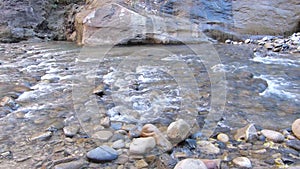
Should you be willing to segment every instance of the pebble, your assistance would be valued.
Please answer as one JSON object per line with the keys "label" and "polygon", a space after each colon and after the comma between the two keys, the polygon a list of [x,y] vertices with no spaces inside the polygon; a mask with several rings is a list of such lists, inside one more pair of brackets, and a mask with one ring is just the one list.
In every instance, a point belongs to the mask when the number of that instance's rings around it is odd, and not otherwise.
{"label": "pebble", "polygon": [[280,52],[281,51],[281,47],[275,47],[274,49],[273,47],[273,52]]}
{"label": "pebble", "polygon": [[137,138],[133,139],[132,143],[131,143],[129,148],[130,154],[139,155],[143,155],[148,152],[152,150],[156,145],[155,138],[153,137],[148,137],[144,138]]}
{"label": "pebble", "polygon": [[142,160],[138,160],[135,162],[135,166],[139,169],[148,167],[148,164],[145,160],[141,159]]}
{"label": "pebble", "polygon": [[297,119],[293,122],[292,127],[292,131],[295,136],[299,139],[300,139],[300,119]]}
{"label": "pebble", "polygon": [[99,131],[95,133],[91,136],[94,138],[96,138],[100,140],[101,141],[108,141],[113,135],[114,134],[110,131]]}
{"label": "pebble", "polygon": [[168,127],[167,131],[167,135],[170,141],[174,144],[176,144],[184,140],[189,136],[190,130],[191,129],[188,123],[181,119],[180,119],[176,121],[171,123]]}
{"label": "pebble", "polygon": [[251,162],[248,158],[244,157],[238,157],[234,159],[233,158],[233,163],[240,167],[248,168],[252,168],[252,166]]}
{"label": "pebble", "polygon": [[262,134],[268,139],[274,142],[283,142],[284,140],[284,135],[276,131],[264,129],[264,130],[261,131]]}
{"label": "pebble", "polygon": [[70,162],[61,164],[55,166],[54,169],[79,169],[83,168],[86,164],[86,162],[80,161],[74,161]]}
{"label": "pebble", "polygon": [[220,149],[210,142],[208,141],[198,141],[197,143],[201,151],[206,154],[216,154],[220,153]]}
{"label": "pebble", "polygon": [[39,133],[35,134],[30,137],[29,140],[32,141],[38,140],[43,141],[45,141],[51,138],[52,134],[52,132],[48,131],[49,132]]}
{"label": "pebble", "polygon": [[254,124],[248,124],[248,125],[242,128],[238,129],[235,135],[234,136],[235,140],[246,140],[244,141],[252,140],[257,137],[257,132],[255,127]]}
{"label": "pebble", "polygon": [[154,137],[156,141],[156,144],[164,151],[168,151],[172,149],[173,147],[172,145],[166,138],[159,129],[155,126],[151,124],[147,124],[145,125],[144,125],[141,132],[141,136],[144,137]]}
{"label": "pebble", "polygon": [[106,118],[101,119],[100,124],[105,127],[107,128],[110,127],[110,118],[108,117],[104,117]]}
{"label": "pebble", "polygon": [[218,133],[217,139],[222,142],[225,143],[229,142],[229,138],[226,134],[222,133],[220,133],[219,135]]}
{"label": "pebble", "polygon": [[225,40],[226,45],[227,44],[231,44],[232,41],[230,39],[226,39],[228,40]]}
{"label": "pebble", "polygon": [[300,141],[298,140],[288,140],[287,142],[286,140],[286,145],[290,147],[295,149],[296,150],[300,151]]}
{"label": "pebble", "polygon": [[79,127],[77,126],[67,126],[63,128],[63,133],[64,131],[65,136],[70,137],[72,137],[76,135],[79,130]]}
{"label": "pebble", "polygon": [[264,46],[266,49],[271,50],[273,47],[271,43],[265,43]]}
{"label": "pebble", "polygon": [[117,149],[124,148],[125,147],[125,143],[124,140],[121,139],[116,141],[112,144],[112,148]]}
{"label": "pebble", "polygon": [[173,169],[177,163],[177,161],[170,156],[171,155],[165,153],[165,154],[160,155],[157,160],[156,163],[158,169]]}
{"label": "pebble", "polygon": [[199,159],[183,159],[185,160],[180,161],[175,167],[174,169],[207,169],[207,168],[204,162],[203,162]]}
{"label": "pebble", "polygon": [[110,161],[114,160],[118,158],[118,152],[114,149],[108,146],[104,145],[103,146],[97,147],[98,148],[92,150],[87,153],[87,158],[92,161],[95,162],[101,162]]}
{"label": "pebble", "polygon": [[251,39],[247,39],[243,42],[246,44],[247,44],[251,43]]}

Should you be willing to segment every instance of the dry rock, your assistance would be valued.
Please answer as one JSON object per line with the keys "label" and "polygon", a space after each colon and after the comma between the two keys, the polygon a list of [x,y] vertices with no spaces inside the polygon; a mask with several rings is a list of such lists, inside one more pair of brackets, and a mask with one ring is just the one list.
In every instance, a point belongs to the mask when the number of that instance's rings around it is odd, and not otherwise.
{"label": "dry rock", "polygon": [[142,137],[154,137],[156,141],[156,144],[164,151],[168,151],[172,149],[173,147],[172,145],[161,132],[157,127],[151,124],[147,124],[143,126],[141,134]]}
{"label": "dry rock", "polygon": [[206,154],[216,154],[220,153],[220,149],[210,142],[208,141],[198,141],[197,143],[201,151]]}
{"label": "dry rock", "polygon": [[250,124],[242,128],[237,130],[236,134],[234,135],[234,139],[237,140],[244,140],[246,141],[251,140],[257,137],[257,132],[255,127],[254,124]]}
{"label": "dry rock", "polygon": [[268,139],[275,142],[283,142],[284,140],[284,135],[276,131],[264,129],[264,130],[261,131],[262,134]]}
{"label": "dry rock", "polygon": [[229,137],[225,134],[224,133],[220,133],[219,135],[218,133],[217,139],[222,142],[225,143],[227,143],[229,141]]}
{"label": "dry rock", "polygon": [[183,159],[185,160],[180,161],[175,167],[174,169],[207,169],[207,168],[204,162],[203,162],[199,159]]}
{"label": "dry rock", "polygon": [[248,158],[244,157],[238,157],[234,159],[233,158],[233,163],[238,166],[240,167],[247,168],[252,168],[252,166],[251,162]]}
{"label": "dry rock", "polygon": [[167,131],[167,135],[170,140],[173,144],[176,144],[182,141],[188,137],[190,133],[190,129],[191,129],[188,123],[181,119],[178,120],[174,122],[169,125]]}
{"label": "dry rock", "polygon": [[91,136],[94,138],[96,138],[100,140],[101,141],[108,141],[113,135],[114,134],[110,131],[99,131],[95,133]]}
{"label": "dry rock", "polygon": [[294,121],[292,125],[292,131],[297,138],[300,139],[300,119],[298,119]]}
{"label": "dry rock", "polygon": [[156,145],[155,138],[153,137],[147,137],[145,138],[137,138],[133,139],[132,143],[131,143],[129,148],[130,154],[139,155],[143,155],[152,150]]}

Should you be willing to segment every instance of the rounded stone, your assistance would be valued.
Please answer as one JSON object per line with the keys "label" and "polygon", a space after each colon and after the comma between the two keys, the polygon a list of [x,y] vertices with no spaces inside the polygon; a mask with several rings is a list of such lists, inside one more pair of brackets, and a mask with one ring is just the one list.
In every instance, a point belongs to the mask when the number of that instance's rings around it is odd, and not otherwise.
{"label": "rounded stone", "polygon": [[148,152],[152,150],[156,145],[155,138],[151,137],[146,137],[148,138],[139,138],[133,139],[132,143],[131,143],[129,148],[130,154],[141,155],[143,155]]}
{"label": "rounded stone", "polygon": [[101,141],[108,141],[113,135],[114,134],[110,131],[99,131],[95,133],[91,136],[94,138],[96,138],[100,140]]}
{"label": "rounded stone", "polygon": [[114,149],[108,146],[104,145],[104,146],[97,147],[97,148],[92,150],[87,153],[87,158],[92,161],[95,162],[101,162],[110,161],[114,160],[118,158],[118,152]]}
{"label": "rounded stone", "polygon": [[292,131],[297,138],[300,139],[300,119],[297,119],[293,122],[292,127]]}
{"label": "rounded stone", "polygon": [[274,142],[283,142],[284,140],[284,135],[276,131],[264,129],[264,130],[261,131],[262,134],[268,139]]}
{"label": "rounded stone", "polygon": [[229,141],[229,137],[225,134],[224,133],[220,133],[219,135],[218,133],[217,139],[222,142],[225,143],[227,143]]}
{"label": "rounded stone", "polygon": [[125,146],[125,142],[121,139],[116,141],[115,141],[112,146],[113,148],[118,149],[126,147]]}
{"label": "rounded stone", "polygon": [[63,133],[64,131],[65,136],[70,137],[72,137],[76,135],[79,130],[79,127],[77,126],[67,126],[63,128]]}
{"label": "rounded stone", "polygon": [[174,169],[207,169],[207,168],[204,162],[203,162],[199,159],[183,159],[185,160],[180,161],[175,167]]}
{"label": "rounded stone", "polygon": [[188,137],[189,136],[189,132],[191,128],[190,127],[188,123],[181,119],[178,120],[170,124],[167,129],[167,135],[172,143],[176,144],[182,141]]}
{"label": "rounded stone", "polygon": [[252,168],[252,166],[251,162],[248,158],[244,157],[238,157],[234,159],[233,158],[233,163],[238,166],[240,167],[247,168]]}

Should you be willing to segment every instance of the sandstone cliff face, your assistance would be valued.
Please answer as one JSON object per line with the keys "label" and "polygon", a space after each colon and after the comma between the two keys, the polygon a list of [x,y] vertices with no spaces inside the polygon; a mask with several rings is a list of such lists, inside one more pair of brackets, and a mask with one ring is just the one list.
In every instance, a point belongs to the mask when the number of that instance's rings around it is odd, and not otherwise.
{"label": "sandstone cliff face", "polygon": [[4,0],[0,0],[0,9],[1,13],[0,18],[0,42],[17,42],[21,40],[25,40],[34,37],[38,37],[44,39],[65,40],[68,33],[72,32],[72,23],[67,23],[72,21],[72,14],[74,17],[74,11],[79,12],[79,7],[81,6],[75,5],[81,1],[79,0],[72,1],[68,0]]}
{"label": "sandstone cliff face", "polygon": [[254,0],[250,1],[244,0],[236,0],[232,2],[234,26],[236,30],[241,33],[252,34],[267,34],[271,35],[286,34],[290,34],[300,30],[300,0],[274,0],[270,1],[266,0]]}
{"label": "sandstone cliff face", "polygon": [[271,2],[267,0],[255,1],[251,1],[241,0],[237,1],[233,0],[221,0],[211,1],[203,0],[193,1],[189,0],[185,1],[173,1],[163,0],[159,1],[141,0],[130,1],[114,0],[101,1],[99,0],[93,0],[84,10],[77,15],[77,32],[78,42],[82,44],[110,44],[134,42],[149,43],[171,43],[180,41],[184,43],[195,43],[203,40],[203,32],[214,39],[223,40],[227,38],[236,39],[240,39],[248,35],[259,35],[263,34],[274,35],[285,35],[299,30],[300,12],[299,14],[300,3],[295,0],[276,0]]}

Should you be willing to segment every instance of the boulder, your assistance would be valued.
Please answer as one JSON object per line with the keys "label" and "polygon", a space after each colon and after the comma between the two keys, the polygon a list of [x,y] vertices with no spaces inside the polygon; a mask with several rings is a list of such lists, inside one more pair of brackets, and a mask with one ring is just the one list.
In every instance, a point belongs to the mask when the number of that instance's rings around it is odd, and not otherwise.
{"label": "boulder", "polygon": [[93,3],[77,14],[76,19],[77,37],[77,41],[79,44],[92,45],[108,45],[144,43],[161,43],[165,44],[174,43],[199,43],[206,39],[203,33],[198,30],[198,26],[187,19],[185,19],[169,16],[163,17],[149,13],[141,12],[143,11],[138,12],[130,7],[116,1],[106,1],[94,0]]}

